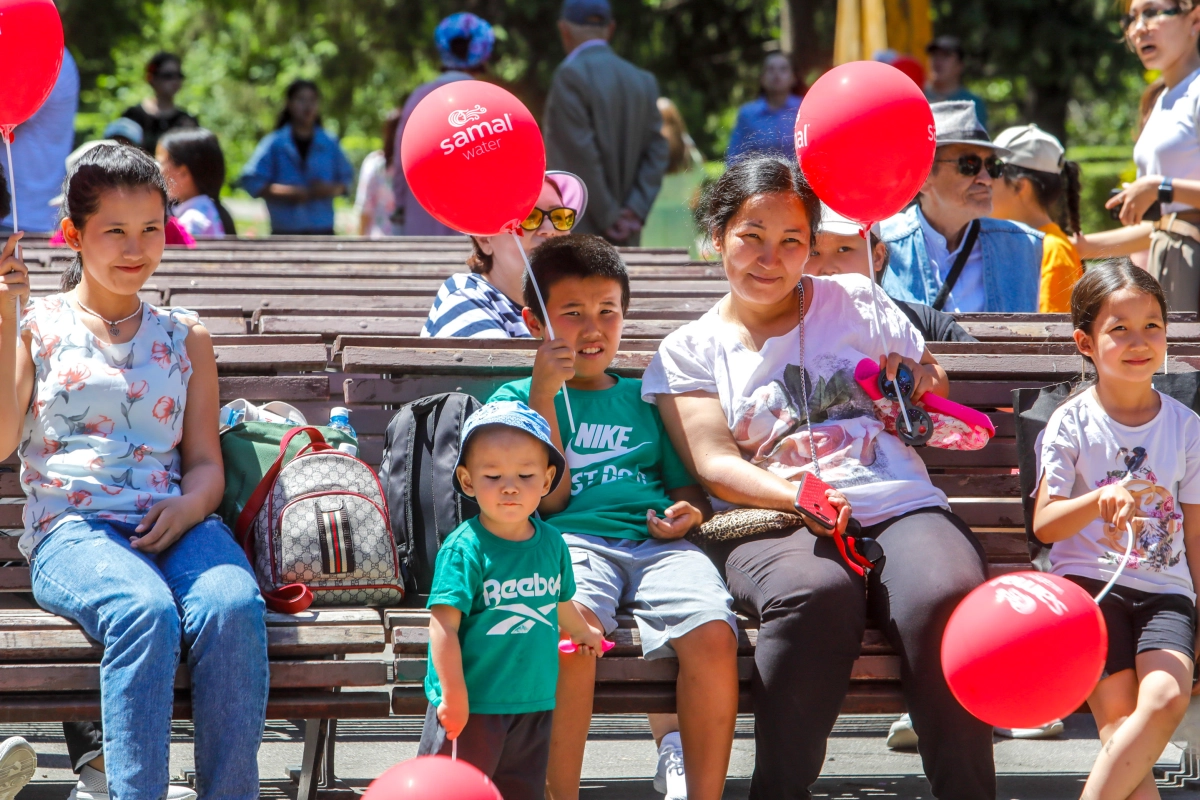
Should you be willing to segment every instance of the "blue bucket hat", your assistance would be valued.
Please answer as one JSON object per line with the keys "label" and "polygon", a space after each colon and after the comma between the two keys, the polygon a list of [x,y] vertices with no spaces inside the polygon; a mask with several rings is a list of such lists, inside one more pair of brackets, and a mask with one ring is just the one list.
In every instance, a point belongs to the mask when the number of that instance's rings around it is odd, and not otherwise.
{"label": "blue bucket hat", "polygon": [[490,425],[502,425],[518,429],[535,437],[547,446],[550,465],[555,466],[555,474],[550,489],[551,493],[557,488],[566,471],[566,463],[563,455],[553,443],[550,427],[545,418],[521,401],[497,401],[486,404],[467,419],[461,434],[459,455],[454,467],[453,484],[457,492],[464,494],[457,475],[457,469],[462,463],[468,440],[480,428]]}
{"label": "blue bucket hat", "polygon": [[[450,69],[470,69],[478,66],[489,60],[495,41],[495,36],[492,26],[485,20],[469,12],[460,12],[447,17],[440,22],[435,30],[435,41],[443,66]],[[457,39],[465,39],[470,41],[465,59],[455,55],[450,44]]]}

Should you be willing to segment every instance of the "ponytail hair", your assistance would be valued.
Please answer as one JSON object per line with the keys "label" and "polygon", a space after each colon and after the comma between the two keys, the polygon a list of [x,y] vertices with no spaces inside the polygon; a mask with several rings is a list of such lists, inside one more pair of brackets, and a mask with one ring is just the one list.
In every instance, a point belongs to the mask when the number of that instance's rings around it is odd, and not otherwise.
{"label": "ponytail hair", "polygon": [[[99,210],[103,194],[112,190],[145,188],[157,191],[163,201],[163,219],[165,224],[169,206],[167,187],[162,172],[157,163],[140,149],[112,144],[101,144],[86,152],[70,172],[64,183],[61,213],[63,219],[69,218],[77,229],[83,230],[88,220]],[[63,292],[73,290],[81,281],[83,272],[82,255],[78,253],[62,275],[61,288]]]}
{"label": "ponytail hair", "polygon": [[[1166,297],[1160,284],[1149,272],[1134,265],[1129,258],[1110,259],[1088,269],[1072,290],[1070,309],[1073,328],[1092,336],[1094,326],[1105,300],[1117,292],[1128,288],[1151,296],[1156,300],[1161,310],[1165,326],[1167,322],[1168,308]],[[1091,359],[1083,355],[1087,364],[1092,364]]]}
{"label": "ponytail hair", "polygon": [[1081,232],[1080,211],[1081,181],[1081,170],[1078,162],[1064,161],[1060,173],[1054,173],[1020,167],[1014,164],[1005,164],[1004,169],[1004,181],[1015,190],[1020,180],[1028,180],[1033,189],[1035,198],[1044,211],[1068,234]]}

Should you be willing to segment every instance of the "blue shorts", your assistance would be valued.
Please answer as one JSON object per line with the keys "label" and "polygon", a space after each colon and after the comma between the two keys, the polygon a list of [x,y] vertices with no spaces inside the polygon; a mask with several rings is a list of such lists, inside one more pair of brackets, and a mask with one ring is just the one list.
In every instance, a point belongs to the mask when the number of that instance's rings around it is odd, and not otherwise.
{"label": "blue shorts", "polygon": [[699,547],[683,539],[673,540],[650,539],[642,540],[608,538],[564,533],[564,539],[569,547],[577,590],[573,599],[593,612],[603,625],[606,635],[616,629],[618,609],[627,609],[636,618],[644,656],[647,660],[676,657],[670,642],[711,621],[723,620],[737,633],[737,621],[732,609],[732,599],[716,567]]}

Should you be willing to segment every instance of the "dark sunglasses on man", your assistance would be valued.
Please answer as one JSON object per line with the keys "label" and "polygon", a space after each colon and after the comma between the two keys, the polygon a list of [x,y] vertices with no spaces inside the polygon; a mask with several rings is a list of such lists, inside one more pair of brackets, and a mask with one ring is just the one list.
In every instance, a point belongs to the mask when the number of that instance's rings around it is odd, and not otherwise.
{"label": "dark sunglasses on man", "polygon": [[535,207],[521,224],[522,229],[528,232],[534,232],[541,226],[545,218],[549,217],[552,225],[557,231],[568,232],[574,227],[576,220],[576,212],[571,208],[561,207],[545,210]]}
{"label": "dark sunglasses on man", "polygon": [[991,155],[986,160],[975,154],[962,155],[957,159],[939,159],[936,163],[949,163],[956,164],[959,174],[972,177],[976,176],[985,168],[989,176],[994,179],[998,179],[1003,175],[1005,164],[1000,158]]}

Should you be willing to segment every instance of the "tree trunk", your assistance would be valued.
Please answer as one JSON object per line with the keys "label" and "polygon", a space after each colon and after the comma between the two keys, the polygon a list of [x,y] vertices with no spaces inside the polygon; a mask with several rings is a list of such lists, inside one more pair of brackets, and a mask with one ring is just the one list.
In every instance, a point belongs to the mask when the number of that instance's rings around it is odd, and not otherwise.
{"label": "tree trunk", "polygon": [[1069,87],[1060,85],[1049,85],[1039,86],[1031,85],[1027,91],[1024,117],[1057,138],[1065,145],[1067,145],[1066,124],[1068,105],[1071,95]]}
{"label": "tree trunk", "polygon": [[833,22],[836,15],[836,0],[780,0],[783,25],[781,33],[783,50],[792,57],[799,78],[804,81],[814,78],[832,65],[832,48],[826,46],[826,42],[832,42]]}

